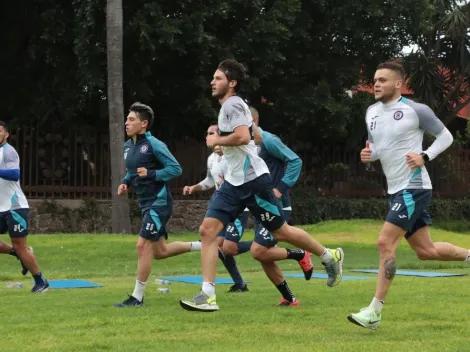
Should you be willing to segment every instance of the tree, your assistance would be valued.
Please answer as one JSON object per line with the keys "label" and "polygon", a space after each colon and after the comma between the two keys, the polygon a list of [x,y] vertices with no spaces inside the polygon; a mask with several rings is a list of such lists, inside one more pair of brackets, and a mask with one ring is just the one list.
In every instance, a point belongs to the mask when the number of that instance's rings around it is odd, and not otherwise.
{"label": "tree", "polygon": [[421,22],[419,29],[414,35],[413,40],[417,46],[415,50],[404,59],[409,86],[413,91],[417,100],[430,106],[447,126],[453,121],[461,109],[470,103],[470,54],[469,50],[470,4],[463,4],[455,0],[432,0],[432,11],[428,12],[426,21]]}
{"label": "tree", "polygon": [[107,0],[106,13],[107,53],[108,94],[109,120],[110,150],[111,157],[112,215],[112,233],[131,233],[129,205],[127,197],[121,197],[117,195],[117,189],[121,181],[125,167],[123,156],[124,125],[123,82],[123,21],[122,0]]}

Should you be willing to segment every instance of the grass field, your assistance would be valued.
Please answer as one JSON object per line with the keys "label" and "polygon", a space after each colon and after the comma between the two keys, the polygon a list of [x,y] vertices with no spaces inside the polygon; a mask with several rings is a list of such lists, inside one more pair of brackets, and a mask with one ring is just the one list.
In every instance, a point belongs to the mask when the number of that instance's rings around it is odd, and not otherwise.
{"label": "grass field", "polygon": [[[29,237],[44,273],[50,279],[78,278],[103,284],[103,288],[85,289],[53,290],[41,295],[31,295],[32,277],[22,278],[18,262],[12,256],[0,255],[1,332],[0,351],[259,351],[362,351],[470,351],[470,276],[451,278],[425,278],[397,276],[384,309],[381,327],[376,332],[360,328],[348,322],[345,316],[369,304],[375,289],[375,280],[343,281],[339,287],[329,288],[323,279],[288,279],[289,284],[301,302],[301,307],[282,309],[273,307],[281,296],[260,270],[260,266],[247,254],[238,257],[239,269],[249,283],[250,292],[241,294],[226,294],[228,285],[217,285],[217,301],[222,310],[215,313],[195,313],[182,310],[178,302],[181,297],[191,297],[200,289],[199,285],[173,283],[169,294],[159,293],[153,280],[160,275],[200,275],[200,257],[198,252],[154,262],[153,272],[146,289],[145,308],[113,309],[112,304],[123,300],[133,290],[136,268],[135,236],[101,235],[44,235]],[[345,250],[345,275],[369,275],[349,272],[352,268],[376,268],[378,258],[375,241],[382,222],[369,220],[328,222],[303,227],[314,237],[330,247],[340,246]],[[398,269],[437,270],[470,274],[470,263],[420,262],[403,241],[398,253]],[[470,232],[449,232],[434,226],[432,238],[470,248]],[[285,272],[300,272],[295,261],[283,261],[281,266]],[[170,240],[197,240],[198,234],[171,235]],[[24,289],[7,289],[7,281],[22,281]],[[319,260],[314,258],[315,272],[324,273]],[[229,277],[219,262],[218,271],[220,277]],[[0,236],[3,241],[10,241],[6,236]],[[248,232],[245,238],[252,238],[252,233]]]}

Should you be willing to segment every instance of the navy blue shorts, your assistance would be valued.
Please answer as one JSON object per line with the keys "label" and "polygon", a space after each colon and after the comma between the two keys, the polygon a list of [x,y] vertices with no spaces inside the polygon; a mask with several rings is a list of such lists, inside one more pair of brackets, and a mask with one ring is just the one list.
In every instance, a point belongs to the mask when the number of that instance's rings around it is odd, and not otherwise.
{"label": "navy blue shorts", "polygon": [[407,231],[405,238],[409,238],[413,233],[426,226],[430,226],[432,222],[431,216],[427,210],[432,198],[432,190],[416,189],[407,189],[388,196],[389,211],[387,216],[386,221],[391,223]]}
{"label": "navy blue shorts", "polygon": [[[255,235],[254,242],[267,248],[275,247],[278,242],[274,238],[270,232],[262,225],[262,223],[255,219],[254,222],[254,229]],[[284,218],[286,222],[289,220],[292,210],[283,210],[283,212]]]}
{"label": "navy blue shorts", "polygon": [[210,201],[208,209],[205,216],[207,218],[215,218],[221,221],[225,228],[230,222],[234,222],[237,217],[243,212],[245,208],[249,209],[255,219],[259,220],[265,228],[272,232],[278,230],[285,222],[282,212],[282,207],[279,200],[275,196],[273,190],[273,185],[269,174],[263,174],[255,179],[239,186],[234,186],[225,180],[222,185],[213,195]]}
{"label": "navy blue shorts", "polygon": [[224,237],[224,239],[233,242],[238,243],[241,239],[243,235],[248,222],[249,211],[243,211],[240,215],[235,221],[228,224],[218,235],[218,237]]}
{"label": "navy blue shorts", "polygon": [[153,241],[158,241],[163,236],[168,240],[168,233],[166,228],[166,224],[171,216],[172,210],[171,208],[151,208],[144,211],[143,215],[142,226],[140,230],[139,235],[144,238]]}
{"label": "navy blue shorts", "polygon": [[16,238],[26,237],[28,234],[28,217],[29,209],[23,208],[0,213],[0,235],[8,232],[10,237],[18,237]]}

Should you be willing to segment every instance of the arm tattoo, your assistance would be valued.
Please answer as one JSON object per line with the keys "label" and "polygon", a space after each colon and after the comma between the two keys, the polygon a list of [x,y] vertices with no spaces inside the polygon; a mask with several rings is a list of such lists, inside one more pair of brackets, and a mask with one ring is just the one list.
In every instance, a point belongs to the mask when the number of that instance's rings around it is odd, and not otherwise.
{"label": "arm tattoo", "polygon": [[386,259],[384,262],[384,272],[385,278],[389,280],[393,280],[395,276],[396,272],[397,264],[396,266],[396,261],[395,257],[391,257],[393,258]]}

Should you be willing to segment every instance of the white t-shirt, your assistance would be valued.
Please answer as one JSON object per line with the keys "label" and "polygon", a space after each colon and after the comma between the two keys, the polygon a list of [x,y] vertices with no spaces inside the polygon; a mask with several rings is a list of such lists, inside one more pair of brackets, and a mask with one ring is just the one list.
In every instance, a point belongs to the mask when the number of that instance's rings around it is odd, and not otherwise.
{"label": "white t-shirt", "polygon": [[430,108],[426,105],[417,103],[411,100],[402,97],[396,101],[386,104],[379,102],[369,107],[366,114],[366,121],[372,152],[372,160],[380,160],[388,185],[388,193],[392,194],[405,189],[432,189],[430,177],[424,165],[417,169],[411,169],[408,165],[405,155],[410,151],[418,154],[422,152],[423,135],[425,131],[437,138],[432,145],[426,152],[431,160],[453,143],[453,139],[451,134]]}
{"label": "white t-shirt", "polygon": [[[207,158],[207,174],[205,179],[199,183],[203,191],[213,188],[215,186],[218,190],[220,187],[222,182],[223,182],[228,169],[227,168],[227,163],[223,155],[220,156],[214,152]],[[246,207],[244,211],[250,211]]]}
{"label": "white t-shirt", "polygon": [[224,179],[224,176],[227,172],[227,164],[224,156],[219,156],[214,152],[207,158],[207,174],[205,179],[199,183],[203,191],[213,188],[215,186],[217,190]]}
{"label": "white t-shirt", "polygon": [[[0,177],[0,212],[5,212],[7,211],[25,208],[29,208],[27,200],[21,188],[19,181],[10,181]],[[19,156],[15,149],[7,143],[0,147],[0,170],[19,170],[20,168]]]}
{"label": "white t-shirt", "polygon": [[228,170],[224,180],[235,186],[239,186],[252,180],[264,174],[269,173],[269,169],[263,159],[258,156],[258,151],[253,139],[255,134],[252,129],[253,121],[250,111],[246,103],[238,96],[232,96],[223,103],[220,110],[218,118],[218,126],[221,137],[222,136],[231,134],[237,127],[245,125],[249,127],[252,135],[252,139],[248,145],[234,146],[223,146],[222,150],[228,166]]}

